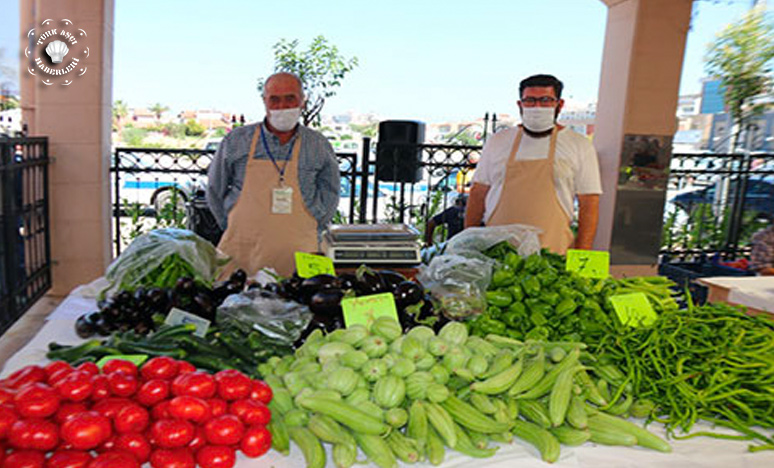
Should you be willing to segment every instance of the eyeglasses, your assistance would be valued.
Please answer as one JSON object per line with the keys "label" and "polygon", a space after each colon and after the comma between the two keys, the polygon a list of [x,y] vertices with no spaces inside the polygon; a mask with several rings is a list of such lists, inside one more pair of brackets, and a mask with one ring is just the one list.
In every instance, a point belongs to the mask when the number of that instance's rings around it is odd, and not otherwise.
{"label": "eyeglasses", "polygon": [[539,98],[531,97],[527,97],[521,100],[522,104],[528,107],[540,106],[541,107],[549,107],[554,105],[559,101],[556,98],[548,96],[544,96]]}

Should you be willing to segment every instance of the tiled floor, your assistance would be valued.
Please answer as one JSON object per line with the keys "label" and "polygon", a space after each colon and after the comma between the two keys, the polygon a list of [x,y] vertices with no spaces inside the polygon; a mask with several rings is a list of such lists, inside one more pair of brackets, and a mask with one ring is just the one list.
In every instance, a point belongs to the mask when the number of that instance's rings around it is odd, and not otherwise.
{"label": "tiled floor", "polygon": [[27,343],[41,328],[46,318],[58,305],[63,299],[59,297],[54,297],[44,296],[0,337],[0,369],[4,365],[7,360]]}

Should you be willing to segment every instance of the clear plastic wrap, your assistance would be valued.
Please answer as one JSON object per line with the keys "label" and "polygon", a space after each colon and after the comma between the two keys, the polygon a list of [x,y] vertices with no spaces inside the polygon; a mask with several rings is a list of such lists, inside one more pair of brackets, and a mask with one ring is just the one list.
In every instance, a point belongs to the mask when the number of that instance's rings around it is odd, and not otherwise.
{"label": "clear plastic wrap", "polygon": [[516,224],[498,226],[467,228],[449,240],[445,250],[445,254],[455,254],[480,258],[486,258],[480,253],[503,241],[507,241],[517,248],[518,253],[523,257],[540,252],[541,246],[539,236],[542,230],[533,226]]}
{"label": "clear plastic wrap", "polygon": [[461,255],[448,254],[434,257],[428,266],[423,267],[417,277],[422,284],[440,303],[442,312],[450,319],[460,319],[483,312],[486,302],[484,293],[490,281],[493,261],[489,260],[483,260]]}
{"label": "clear plastic wrap", "polygon": [[217,310],[217,319],[219,324],[243,326],[248,325],[250,329],[262,334],[264,343],[279,347],[291,348],[312,319],[312,314],[306,305],[286,300],[260,289],[252,289],[241,293],[228,296]]}
{"label": "clear plastic wrap", "polygon": [[191,231],[180,229],[157,229],[136,238],[108,267],[106,275],[109,285],[102,293],[103,297],[121,290],[133,290],[140,286],[171,287],[180,276],[190,276],[195,280],[210,286],[223,266],[229,258],[209,242]]}
{"label": "clear plastic wrap", "polygon": [[450,319],[462,319],[483,312],[486,307],[486,298],[485,293],[489,285],[493,268],[498,261],[485,256],[482,252],[503,241],[508,241],[517,248],[519,254],[524,257],[540,251],[539,234],[541,230],[532,226],[515,224],[509,225],[466,229],[452,238],[447,244],[443,255],[434,256],[429,264],[421,269],[418,278],[426,289],[440,302],[443,313]]}

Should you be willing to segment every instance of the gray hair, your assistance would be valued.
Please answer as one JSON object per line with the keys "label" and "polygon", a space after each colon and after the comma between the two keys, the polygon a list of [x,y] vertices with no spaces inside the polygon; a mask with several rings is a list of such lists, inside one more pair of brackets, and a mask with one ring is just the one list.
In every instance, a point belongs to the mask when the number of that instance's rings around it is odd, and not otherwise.
{"label": "gray hair", "polygon": [[266,89],[270,81],[274,78],[281,76],[287,76],[293,78],[297,82],[300,94],[301,101],[305,100],[305,95],[304,91],[303,82],[297,74],[291,72],[284,71],[278,72],[271,75],[265,80],[262,92],[262,98],[265,98]]}

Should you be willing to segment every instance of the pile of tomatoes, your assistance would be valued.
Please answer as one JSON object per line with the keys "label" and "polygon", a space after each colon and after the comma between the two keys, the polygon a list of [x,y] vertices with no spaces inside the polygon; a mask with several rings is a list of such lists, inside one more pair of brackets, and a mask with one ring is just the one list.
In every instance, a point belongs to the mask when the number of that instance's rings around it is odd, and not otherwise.
{"label": "pile of tomatoes", "polygon": [[119,359],[109,361],[100,369],[90,361],[75,367],[60,360],[44,366],[27,366],[0,382],[0,466],[7,468],[138,468],[148,461],[153,468],[194,468],[197,464],[204,468],[230,468],[235,465],[237,449],[252,458],[261,456],[271,448],[271,435],[265,426],[270,422],[271,413],[267,406],[273,397],[270,387],[262,381],[252,379],[236,370],[226,370],[213,374],[198,371],[189,363],[166,357],[157,357],[149,360],[139,368],[131,362]]}

